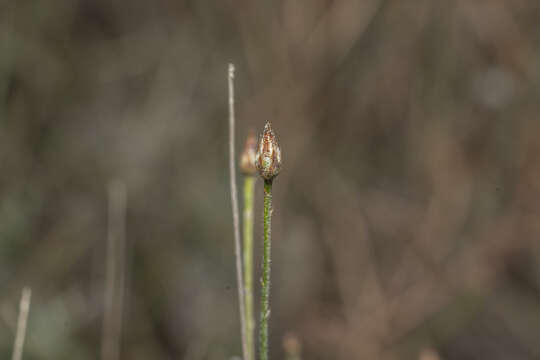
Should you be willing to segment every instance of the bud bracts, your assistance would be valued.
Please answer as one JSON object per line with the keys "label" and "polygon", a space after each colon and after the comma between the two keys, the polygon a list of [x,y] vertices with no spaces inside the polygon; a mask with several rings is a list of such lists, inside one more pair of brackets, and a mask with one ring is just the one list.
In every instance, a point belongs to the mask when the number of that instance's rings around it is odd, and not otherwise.
{"label": "bud bracts", "polygon": [[255,165],[261,176],[266,180],[271,180],[280,173],[282,161],[281,160],[281,151],[276,137],[270,123],[267,121],[262,136],[260,137],[257,152],[255,158]]}

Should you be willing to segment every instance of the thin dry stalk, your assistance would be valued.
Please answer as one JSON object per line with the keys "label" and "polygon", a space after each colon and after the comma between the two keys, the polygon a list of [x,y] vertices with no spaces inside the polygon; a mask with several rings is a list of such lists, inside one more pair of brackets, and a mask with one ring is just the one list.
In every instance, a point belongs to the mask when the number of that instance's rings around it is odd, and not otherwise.
{"label": "thin dry stalk", "polygon": [[120,356],[123,311],[123,304],[125,277],[125,228],[126,206],[127,197],[125,184],[119,181],[113,181],[108,186],[108,228],[106,262],[106,280],[104,318],[103,324],[102,337],[101,360],[118,360]]}
{"label": "thin dry stalk", "polygon": [[234,100],[234,65],[231,63],[228,68],[228,82],[229,104],[229,163],[232,207],[233,217],[235,252],[239,306],[243,359],[248,359],[248,347],[246,337],[246,328],[244,296],[245,296],[242,268],[241,245],[239,215],[238,194],[236,182],[235,159],[235,123]]}
{"label": "thin dry stalk", "polygon": [[18,318],[16,334],[14,343],[14,347],[12,356],[12,360],[21,360],[22,358],[24,343],[26,334],[27,322],[30,307],[31,297],[31,289],[25,286],[22,291],[19,308],[19,314]]}

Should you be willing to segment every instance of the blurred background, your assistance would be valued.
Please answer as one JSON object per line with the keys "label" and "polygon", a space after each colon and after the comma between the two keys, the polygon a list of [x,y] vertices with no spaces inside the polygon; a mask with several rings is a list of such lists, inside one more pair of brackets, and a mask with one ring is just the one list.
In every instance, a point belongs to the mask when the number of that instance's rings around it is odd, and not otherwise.
{"label": "blurred background", "polygon": [[[240,354],[239,327],[228,172],[227,63],[236,63],[237,147],[240,151],[249,128],[260,132],[266,120],[271,120],[282,147],[284,167],[274,186],[271,359],[283,359],[284,334],[293,334],[301,343],[304,359],[540,359],[540,101],[540,2],[533,0],[456,0],[450,1],[346,0],[244,1],[132,0],[19,0],[0,3],[0,358],[10,358],[22,286],[33,290],[24,359],[100,359],[105,315],[108,232],[125,217],[125,250],[114,255],[125,264],[125,281],[120,359],[227,359]],[[261,253],[262,183],[256,184],[256,260]]]}

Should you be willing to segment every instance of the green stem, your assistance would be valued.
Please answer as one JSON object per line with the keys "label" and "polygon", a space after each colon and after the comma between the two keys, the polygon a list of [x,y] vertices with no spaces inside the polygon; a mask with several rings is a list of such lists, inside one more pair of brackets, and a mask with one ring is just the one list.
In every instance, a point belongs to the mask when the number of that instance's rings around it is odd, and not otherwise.
{"label": "green stem", "polygon": [[260,360],[268,360],[268,321],[270,314],[269,300],[270,286],[270,277],[271,233],[272,198],[272,180],[264,180],[264,221],[263,258],[262,281],[261,303],[260,326]]}
{"label": "green stem", "polygon": [[250,175],[246,175],[244,182],[244,209],[243,213],[244,237],[243,251],[244,267],[244,281],[246,320],[246,340],[248,349],[247,360],[254,360],[254,332],[255,324],[254,320],[253,291],[253,214],[254,192],[255,176]]}

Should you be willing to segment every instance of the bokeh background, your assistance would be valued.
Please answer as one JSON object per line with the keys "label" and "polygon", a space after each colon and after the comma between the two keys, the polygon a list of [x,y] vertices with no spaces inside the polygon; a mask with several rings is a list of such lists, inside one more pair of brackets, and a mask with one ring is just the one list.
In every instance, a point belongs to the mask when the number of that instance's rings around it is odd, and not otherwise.
{"label": "bokeh background", "polygon": [[[33,289],[24,359],[100,359],[104,312],[108,222],[108,183],[123,184],[127,192],[125,266],[121,359],[227,359],[240,354],[240,346],[228,172],[227,63],[236,63],[238,152],[250,127],[260,132],[266,120],[271,120],[283,149],[284,170],[274,183],[273,260],[271,359],[283,359],[283,337],[291,333],[301,341],[304,359],[540,359],[540,48],[540,2],[533,0],[454,0],[450,1],[346,0],[231,1],[147,0],[5,0],[0,6],[0,357],[10,358],[21,290],[26,284]],[[257,183],[256,214],[262,215],[262,185]],[[259,259],[260,220],[255,229]]]}

